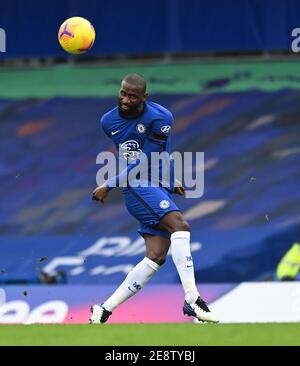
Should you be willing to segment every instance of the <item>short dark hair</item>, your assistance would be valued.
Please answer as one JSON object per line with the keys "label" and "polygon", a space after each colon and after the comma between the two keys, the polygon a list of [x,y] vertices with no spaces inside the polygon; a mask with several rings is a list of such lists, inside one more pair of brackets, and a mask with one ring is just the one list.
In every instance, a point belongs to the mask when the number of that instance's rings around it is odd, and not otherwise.
{"label": "short dark hair", "polygon": [[127,74],[123,79],[123,81],[128,82],[126,83],[134,85],[136,86],[140,86],[143,90],[145,93],[147,86],[146,81],[143,75],[136,73],[129,73],[131,74]]}

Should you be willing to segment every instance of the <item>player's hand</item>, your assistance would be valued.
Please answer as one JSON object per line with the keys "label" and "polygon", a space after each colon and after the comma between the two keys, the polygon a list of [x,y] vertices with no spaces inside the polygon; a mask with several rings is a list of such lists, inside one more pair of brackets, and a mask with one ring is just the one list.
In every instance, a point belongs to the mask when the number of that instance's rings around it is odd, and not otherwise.
{"label": "player's hand", "polygon": [[182,185],[181,182],[176,179],[176,186],[174,191],[175,193],[180,195],[183,196],[185,195],[185,189]]}
{"label": "player's hand", "polygon": [[105,185],[101,185],[103,186],[98,187],[93,191],[92,196],[92,200],[99,201],[102,203],[105,201],[109,193],[109,188]]}

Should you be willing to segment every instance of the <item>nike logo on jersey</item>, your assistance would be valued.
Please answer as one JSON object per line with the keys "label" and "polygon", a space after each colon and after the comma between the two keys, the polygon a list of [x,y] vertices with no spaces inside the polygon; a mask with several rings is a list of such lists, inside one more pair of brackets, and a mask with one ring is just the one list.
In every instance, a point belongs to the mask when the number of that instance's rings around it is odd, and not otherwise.
{"label": "nike logo on jersey", "polygon": [[113,136],[119,132],[121,131],[119,130],[111,132],[112,137]]}

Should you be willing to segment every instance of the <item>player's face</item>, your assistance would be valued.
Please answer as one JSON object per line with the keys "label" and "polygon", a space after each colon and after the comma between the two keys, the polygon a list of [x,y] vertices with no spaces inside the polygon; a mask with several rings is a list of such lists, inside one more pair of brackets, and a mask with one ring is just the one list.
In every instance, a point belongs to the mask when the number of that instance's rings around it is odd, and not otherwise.
{"label": "player's face", "polygon": [[141,87],[135,85],[129,84],[125,81],[122,81],[121,86],[119,93],[119,106],[124,114],[131,115],[142,111],[143,109],[143,103],[145,102],[147,95]]}

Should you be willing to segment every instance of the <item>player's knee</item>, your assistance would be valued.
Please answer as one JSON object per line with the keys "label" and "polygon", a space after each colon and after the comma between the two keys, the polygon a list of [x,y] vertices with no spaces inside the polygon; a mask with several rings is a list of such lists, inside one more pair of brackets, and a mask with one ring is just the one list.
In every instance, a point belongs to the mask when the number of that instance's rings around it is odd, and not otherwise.
{"label": "player's knee", "polygon": [[176,222],[174,224],[172,228],[172,233],[178,231],[190,231],[190,226],[188,222],[183,219],[179,219],[181,220],[176,220]]}
{"label": "player's knee", "polygon": [[148,258],[160,266],[164,264],[166,260],[166,255],[164,254],[149,253],[147,256]]}
{"label": "player's knee", "polygon": [[160,257],[156,259],[155,262],[160,266],[162,266],[166,261],[166,257]]}

